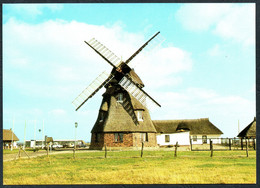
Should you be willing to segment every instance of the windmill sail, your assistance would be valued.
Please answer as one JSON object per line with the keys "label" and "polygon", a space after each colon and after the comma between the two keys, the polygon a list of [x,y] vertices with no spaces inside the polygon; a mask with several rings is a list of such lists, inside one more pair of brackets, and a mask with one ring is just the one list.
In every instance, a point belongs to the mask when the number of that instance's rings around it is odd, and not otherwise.
{"label": "windmill sail", "polygon": [[84,90],[83,91],[79,96],[75,98],[73,102],[72,102],[76,109],[76,111],[90,98],[97,92],[114,77],[113,75],[109,74],[105,71],[99,75],[88,87]]}
{"label": "windmill sail", "polygon": [[158,103],[143,90],[137,86],[138,85],[134,83],[129,76],[125,75],[119,82],[119,85],[125,89],[127,91],[140,102],[145,106],[150,108],[151,107],[155,105],[155,104],[160,107],[162,106]]}
{"label": "windmill sail", "polygon": [[149,42],[149,44],[145,49],[145,51],[150,53],[151,52],[152,52],[160,46],[165,40],[165,38],[161,35],[157,35],[159,36],[156,36],[153,40]]}
{"label": "windmill sail", "polygon": [[155,38],[160,32],[157,32],[154,36],[150,38],[147,42],[140,47],[128,60],[127,59],[125,63],[127,64],[139,53],[146,47],[144,46],[147,46],[149,42]]}
{"label": "windmill sail", "polygon": [[120,66],[121,61],[119,57],[118,57],[106,47],[95,39],[96,38],[92,38],[89,42],[83,41],[88,45],[94,50],[103,58],[112,66],[114,67],[118,67],[119,64]]}

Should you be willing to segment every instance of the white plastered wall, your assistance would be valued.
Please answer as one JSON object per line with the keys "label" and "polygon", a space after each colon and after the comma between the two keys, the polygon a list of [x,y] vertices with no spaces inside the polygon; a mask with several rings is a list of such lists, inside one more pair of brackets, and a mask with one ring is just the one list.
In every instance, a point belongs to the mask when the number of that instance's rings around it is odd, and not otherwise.
{"label": "white plastered wall", "polygon": [[[206,135],[207,137],[207,144],[209,144],[209,139],[212,139],[213,144],[221,144],[221,141],[220,136],[222,135]],[[204,135],[191,135],[192,143],[193,144],[202,144],[202,136]],[[193,140],[193,136],[197,136],[197,141],[195,141]]]}
{"label": "white plastered wall", "polygon": [[[190,138],[189,140],[190,135],[189,132],[181,132],[177,133],[163,134],[160,134],[156,136],[157,138],[157,144],[161,145],[159,146],[175,145],[178,140],[178,142],[179,145],[190,145]],[[170,138],[169,142],[165,142],[165,135],[169,135]]]}

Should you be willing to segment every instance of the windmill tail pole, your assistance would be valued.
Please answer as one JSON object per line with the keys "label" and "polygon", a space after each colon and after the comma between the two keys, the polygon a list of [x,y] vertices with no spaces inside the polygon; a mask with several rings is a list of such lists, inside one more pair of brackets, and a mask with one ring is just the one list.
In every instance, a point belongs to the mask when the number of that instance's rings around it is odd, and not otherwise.
{"label": "windmill tail pole", "polygon": [[161,31],[158,32],[151,38],[142,46],[127,60],[126,60],[125,64],[128,64],[137,54],[141,52],[146,45],[148,45],[149,42],[157,36],[160,32]]}

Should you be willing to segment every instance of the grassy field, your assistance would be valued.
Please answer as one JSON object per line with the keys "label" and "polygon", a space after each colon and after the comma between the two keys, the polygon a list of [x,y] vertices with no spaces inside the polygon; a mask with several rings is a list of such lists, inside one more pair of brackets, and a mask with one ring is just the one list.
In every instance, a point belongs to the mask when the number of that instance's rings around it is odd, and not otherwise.
{"label": "grassy field", "polygon": [[20,159],[15,161],[3,162],[3,181],[4,185],[23,184],[196,184],[231,184],[240,184],[247,183],[252,184],[256,183],[256,151],[249,151],[249,157],[246,158],[245,151],[214,151],[214,155],[212,159],[209,151],[202,151],[198,152],[192,151],[179,151],[177,159],[174,155],[173,151],[144,151],[144,156],[140,159],[140,151],[109,151],[107,158],[104,158],[104,151],[98,151],[94,152],[89,151],[85,152],[80,152],[76,153],[77,158],[73,160],[72,153],[66,154],[51,155],[48,159],[47,155],[31,159]]}
{"label": "grassy field", "polygon": [[[3,152],[3,154],[17,154],[19,151],[19,149],[13,149],[12,151],[9,149],[4,149]],[[31,149],[25,149],[25,151],[31,153],[29,152],[33,152],[33,150]]]}

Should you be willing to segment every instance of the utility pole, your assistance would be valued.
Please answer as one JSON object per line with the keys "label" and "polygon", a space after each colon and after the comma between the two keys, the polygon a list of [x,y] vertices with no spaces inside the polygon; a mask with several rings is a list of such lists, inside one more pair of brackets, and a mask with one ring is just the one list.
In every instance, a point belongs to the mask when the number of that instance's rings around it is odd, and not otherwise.
{"label": "utility pole", "polygon": [[24,134],[24,142],[23,149],[25,149],[26,139],[25,141],[26,135],[26,119],[25,121]]}
{"label": "utility pole", "polygon": [[74,158],[75,160],[75,156],[76,146],[76,132],[78,125],[77,121],[76,123],[75,121],[75,136],[74,149]]}
{"label": "utility pole", "polygon": [[35,150],[36,142],[36,120],[34,120],[34,148]]}
{"label": "utility pole", "polygon": [[12,138],[11,151],[13,150],[13,138],[14,124],[14,118],[13,118],[12,131]]}
{"label": "utility pole", "polygon": [[42,150],[44,147],[44,143],[43,145],[44,137],[44,119],[43,122],[43,127],[42,134],[43,138],[42,143]]}
{"label": "utility pole", "polygon": [[238,121],[238,135],[240,133],[239,120]]}

